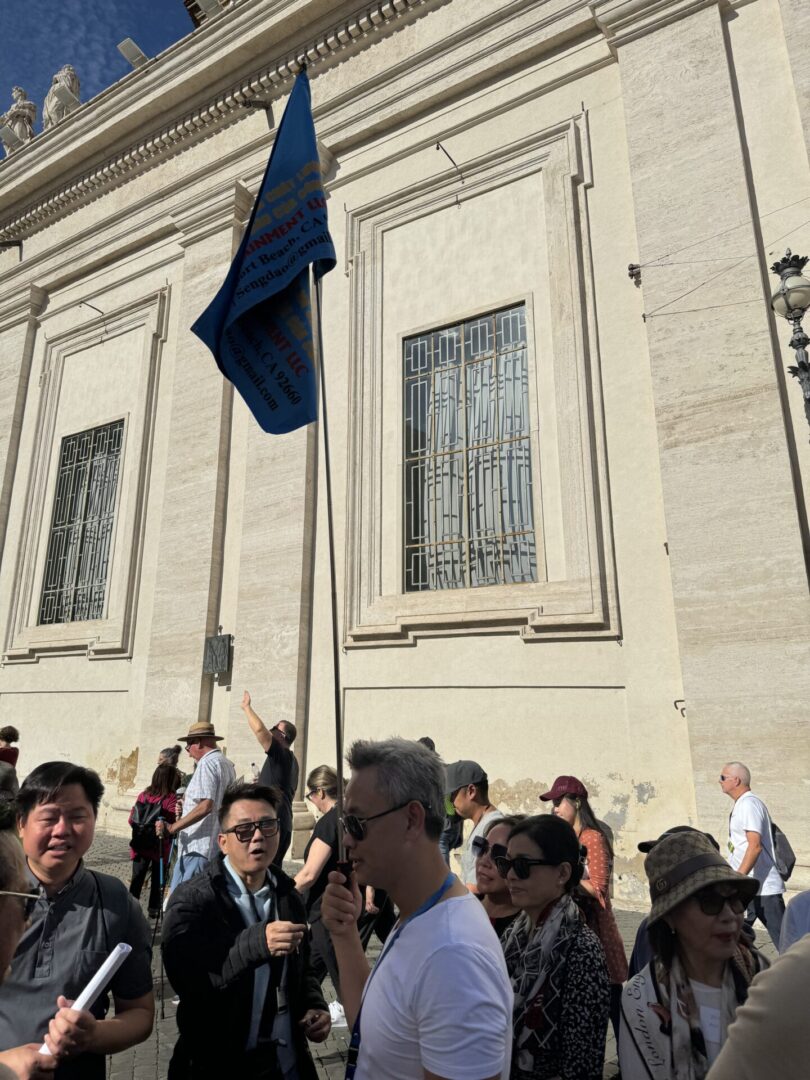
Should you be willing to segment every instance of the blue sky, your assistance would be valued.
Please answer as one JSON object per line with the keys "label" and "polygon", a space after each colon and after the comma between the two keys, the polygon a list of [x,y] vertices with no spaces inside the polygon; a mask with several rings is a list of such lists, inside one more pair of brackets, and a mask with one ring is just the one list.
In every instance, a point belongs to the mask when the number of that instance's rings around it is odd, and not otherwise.
{"label": "blue sky", "polygon": [[193,24],[181,0],[0,0],[0,113],[12,104],[11,87],[20,85],[38,108],[35,131],[42,130],[42,105],[54,75],[66,62],[74,65],[81,84],[80,97],[84,103],[132,70],[115,46],[126,37],[132,37],[147,56],[152,57],[192,31]]}

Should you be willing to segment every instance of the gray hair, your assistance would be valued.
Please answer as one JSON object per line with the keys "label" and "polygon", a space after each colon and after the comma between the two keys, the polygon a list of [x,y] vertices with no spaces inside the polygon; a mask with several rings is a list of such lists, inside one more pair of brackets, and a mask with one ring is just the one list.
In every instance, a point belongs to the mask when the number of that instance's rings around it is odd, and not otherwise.
{"label": "gray hair", "polygon": [[740,762],[729,762],[726,767],[726,768],[735,770],[735,774],[745,787],[750,787],[751,783],[751,775],[750,771],[745,765]]}
{"label": "gray hair", "polygon": [[359,740],[352,743],[346,760],[353,772],[377,766],[377,789],[388,798],[393,807],[411,801],[420,802],[425,809],[425,832],[430,839],[437,840],[444,826],[444,766],[438,755],[421,743],[398,738],[392,738],[382,741]]}

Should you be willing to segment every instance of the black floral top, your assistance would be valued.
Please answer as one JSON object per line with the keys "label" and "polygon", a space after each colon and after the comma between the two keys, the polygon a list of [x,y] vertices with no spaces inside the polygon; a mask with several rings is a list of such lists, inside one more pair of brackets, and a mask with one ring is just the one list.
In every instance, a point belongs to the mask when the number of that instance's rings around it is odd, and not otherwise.
{"label": "black floral top", "polygon": [[[604,951],[596,935],[584,924],[569,945],[564,965],[543,987],[540,998],[515,1028],[510,1080],[550,1080],[558,1077],[562,1080],[602,1080],[610,1002],[610,988]],[[523,1024],[531,1025],[538,1035],[547,1034],[543,1044],[533,1055],[533,1066],[529,1071],[519,1068],[516,1047]],[[515,974],[517,966],[506,957],[510,978]]]}

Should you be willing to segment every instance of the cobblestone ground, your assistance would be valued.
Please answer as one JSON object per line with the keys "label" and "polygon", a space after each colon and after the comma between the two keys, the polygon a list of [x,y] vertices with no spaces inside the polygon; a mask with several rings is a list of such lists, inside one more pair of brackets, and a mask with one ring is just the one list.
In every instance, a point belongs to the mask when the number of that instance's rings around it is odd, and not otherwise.
{"label": "cobblestone ground", "polygon": [[[108,1077],[112,1080],[165,1080],[173,1046],[176,1038],[175,1007],[172,1003],[173,992],[168,982],[162,980],[159,949],[155,948],[153,964],[156,994],[158,999],[156,1025],[148,1041],[108,1060]],[[126,840],[98,832],[87,861],[92,868],[114,875],[128,882],[131,875]],[[349,1031],[335,1029],[325,1043],[311,1046],[320,1077],[324,1080],[343,1080]],[[616,910],[617,921],[629,954],[641,916],[638,912]],[[606,1051],[605,1078],[617,1077],[616,1047],[611,1030]],[[326,1000],[334,1000],[334,992],[328,978],[324,986]],[[370,958],[374,958],[379,952],[379,943],[373,937],[369,952]],[[301,863],[284,864],[286,870],[297,870]],[[143,890],[142,899],[149,893],[147,888]]]}

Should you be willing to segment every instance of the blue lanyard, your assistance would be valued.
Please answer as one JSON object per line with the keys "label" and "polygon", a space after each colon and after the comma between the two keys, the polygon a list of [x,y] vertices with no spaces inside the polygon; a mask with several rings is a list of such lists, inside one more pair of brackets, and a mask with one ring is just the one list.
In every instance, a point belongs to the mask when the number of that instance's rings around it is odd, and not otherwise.
{"label": "blue lanyard", "polygon": [[404,928],[417,918],[432,909],[452,886],[456,880],[455,876],[451,871],[447,876],[439,889],[426,900],[411,916],[399,925],[393,936],[378,959],[369,975],[364,991],[359,1010],[353,1026],[352,1034],[348,1052],[345,1080],[353,1080],[357,1066],[361,1039],[360,1025],[363,1003],[370,987],[371,981],[385,959],[393,948]]}

